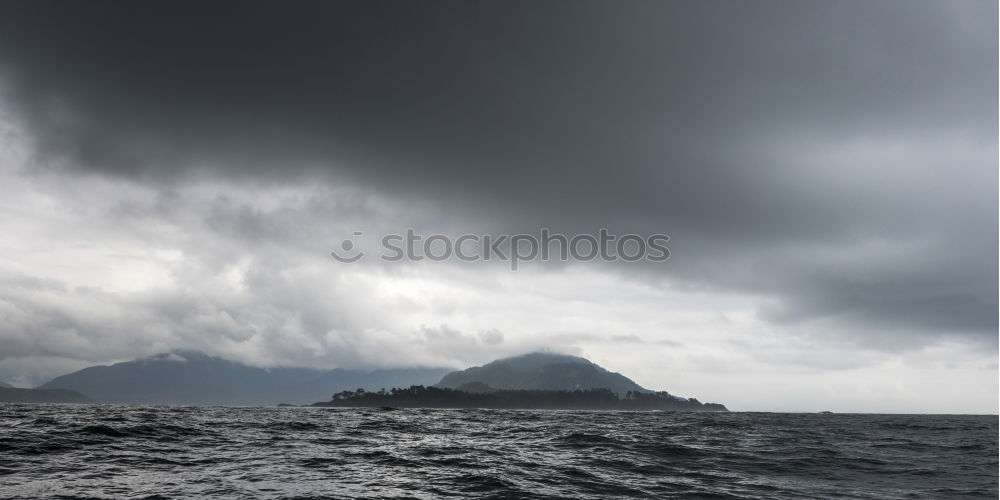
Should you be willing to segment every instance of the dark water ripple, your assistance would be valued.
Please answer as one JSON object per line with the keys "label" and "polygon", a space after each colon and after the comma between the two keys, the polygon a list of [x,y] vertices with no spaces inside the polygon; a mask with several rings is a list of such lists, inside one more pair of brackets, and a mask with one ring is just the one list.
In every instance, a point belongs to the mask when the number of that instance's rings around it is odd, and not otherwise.
{"label": "dark water ripple", "polygon": [[0,405],[0,498],[96,497],[101,498],[253,497],[274,498],[442,497],[563,498],[667,497],[672,498],[998,498],[998,418],[994,416],[949,416],[576,412],[477,410],[401,410],[290,408],[218,408],[80,405]]}

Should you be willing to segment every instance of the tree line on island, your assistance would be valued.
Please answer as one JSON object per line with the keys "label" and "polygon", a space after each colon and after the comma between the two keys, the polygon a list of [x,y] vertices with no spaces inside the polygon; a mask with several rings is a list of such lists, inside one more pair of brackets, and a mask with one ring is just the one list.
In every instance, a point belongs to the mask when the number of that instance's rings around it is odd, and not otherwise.
{"label": "tree line on island", "polygon": [[728,411],[722,404],[702,403],[695,399],[678,398],[662,391],[658,392],[627,391],[621,399],[610,389],[598,388],[571,391],[553,390],[495,390],[481,383],[467,390],[417,385],[405,388],[382,389],[376,392],[366,391],[360,388],[354,391],[342,391],[333,395],[330,401],[316,403],[312,406],[333,407],[455,408],[514,409],[613,410],[647,411],[652,410],[695,411]]}

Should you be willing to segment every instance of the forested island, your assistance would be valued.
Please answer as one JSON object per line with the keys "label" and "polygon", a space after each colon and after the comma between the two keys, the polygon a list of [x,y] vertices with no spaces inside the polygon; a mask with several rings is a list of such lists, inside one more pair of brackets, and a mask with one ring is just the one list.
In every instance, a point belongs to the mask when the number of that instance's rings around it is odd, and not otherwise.
{"label": "forested island", "polygon": [[694,399],[679,398],[664,392],[629,391],[620,399],[613,391],[600,388],[568,391],[554,390],[494,390],[482,383],[472,391],[415,385],[405,389],[396,388],[371,392],[361,389],[336,393],[330,401],[319,402],[311,405],[321,407],[366,407],[523,409],[594,410],[622,410],[639,411],[658,410],[681,411],[711,411],[724,412],[728,410],[724,405],[713,403],[702,403]]}

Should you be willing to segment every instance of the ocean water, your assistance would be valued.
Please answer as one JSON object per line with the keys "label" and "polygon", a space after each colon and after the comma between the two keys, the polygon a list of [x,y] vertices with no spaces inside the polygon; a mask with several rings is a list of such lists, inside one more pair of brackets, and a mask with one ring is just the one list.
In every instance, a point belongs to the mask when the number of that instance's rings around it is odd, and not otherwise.
{"label": "ocean water", "polygon": [[100,497],[123,498],[229,497],[234,498],[492,497],[497,498],[879,498],[998,498],[998,417],[986,416],[624,412],[187,407],[0,404],[0,498]]}

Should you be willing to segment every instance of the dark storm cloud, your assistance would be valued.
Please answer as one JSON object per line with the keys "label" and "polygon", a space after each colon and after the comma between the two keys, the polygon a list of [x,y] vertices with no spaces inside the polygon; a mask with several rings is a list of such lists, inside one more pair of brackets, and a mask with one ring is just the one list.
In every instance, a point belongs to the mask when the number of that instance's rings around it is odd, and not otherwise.
{"label": "dark storm cloud", "polygon": [[[997,6],[991,1],[907,2],[447,2],[153,3],[6,1],[0,9],[0,68],[6,99],[33,133],[42,157],[76,171],[182,186],[204,177],[242,182],[295,183],[307,180],[346,181],[406,199],[435,199],[440,209],[470,226],[532,232],[541,225],[572,233],[600,228],[671,233],[673,261],[666,268],[679,283],[759,293],[774,300],[760,315],[778,323],[839,316],[870,329],[996,334],[996,170]],[[217,212],[212,219],[249,239],[283,233],[282,223],[251,212]]]}

